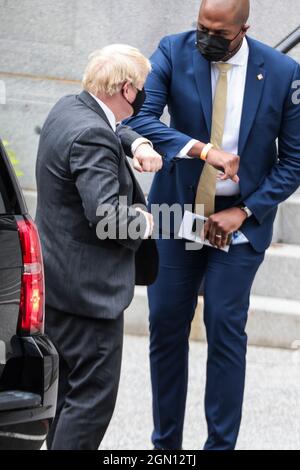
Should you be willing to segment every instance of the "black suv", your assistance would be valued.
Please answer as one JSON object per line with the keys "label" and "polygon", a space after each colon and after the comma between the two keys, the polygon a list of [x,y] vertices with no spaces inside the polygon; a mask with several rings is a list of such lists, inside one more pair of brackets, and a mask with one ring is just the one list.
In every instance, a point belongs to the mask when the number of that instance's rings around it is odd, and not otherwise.
{"label": "black suv", "polygon": [[0,139],[0,449],[40,449],[47,435],[48,428],[55,413],[58,381],[58,355],[52,343],[44,334],[44,278],[42,257],[38,233],[35,225],[30,217],[16,177],[3,145]]}

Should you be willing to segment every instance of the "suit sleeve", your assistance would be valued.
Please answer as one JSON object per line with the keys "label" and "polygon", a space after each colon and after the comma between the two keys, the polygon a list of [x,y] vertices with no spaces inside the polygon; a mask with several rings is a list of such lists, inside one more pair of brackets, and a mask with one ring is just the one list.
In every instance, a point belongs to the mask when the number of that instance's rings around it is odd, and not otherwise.
{"label": "suit sleeve", "polygon": [[133,157],[131,149],[132,144],[138,139],[142,137],[141,135],[140,135],[128,126],[121,124],[119,124],[116,131],[120,139],[123,148],[126,155],[130,157]]}
{"label": "suit sleeve", "polygon": [[295,192],[300,184],[300,86],[300,66],[296,65],[289,88],[288,96],[285,103],[278,141],[279,158],[278,162],[273,168],[270,173],[265,179],[257,191],[248,197],[244,202],[253,213],[257,220],[261,224],[271,211]]}
{"label": "suit sleeve", "polygon": [[[120,184],[119,183],[119,170],[120,156],[118,153],[118,146],[112,143],[112,137],[109,131],[101,129],[101,136],[98,129],[90,129],[83,132],[76,140],[72,146],[70,154],[70,167],[72,175],[75,179],[75,183],[82,201],[85,216],[89,223],[98,227],[99,222],[110,229],[108,238],[114,239],[118,243],[134,251],[138,249],[146,232],[146,221],[144,215],[135,210],[135,209],[119,199]],[[135,240],[130,234],[129,225],[134,221],[136,226],[140,226],[140,236]]]}
{"label": "suit sleeve", "polygon": [[173,71],[172,69],[170,40],[167,36],[160,43],[158,48],[151,57],[152,71],[149,75],[145,85],[146,95],[146,101],[137,117],[126,120],[125,123],[132,127],[136,132],[150,140],[153,144],[156,151],[162,155],[169,161],[176,157],[192,138],[170,127],[159,121],[168,102],[170,84]]}

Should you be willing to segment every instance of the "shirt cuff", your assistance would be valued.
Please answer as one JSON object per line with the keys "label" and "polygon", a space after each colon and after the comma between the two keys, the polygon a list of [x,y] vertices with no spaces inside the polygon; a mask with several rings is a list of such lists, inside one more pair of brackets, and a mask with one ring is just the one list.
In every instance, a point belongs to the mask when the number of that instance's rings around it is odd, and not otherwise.
{"label": "shirt cuff", "polygon": [[143,239],[145,240],[149,238],[152,234],[151,232],[152,232],[150,223],[148,219],[148,217],[146,217],[146,215],[142,213],[146,220],[146,229]]}
{"label": "shirt cuff", "polygon": [[198,140],[192,139],[186,145],[176,156],[176,158],[181,158],[190,159],[194,157],[190,157],[187,155],[188,153],[195,144],[199,142]]}
{"label": "shirt cuff", "polygon": [[139,146],[142,144],[149,144],[153,149],[153,145],[151,141],[145,138],[141,137],[139,138],[138,138],[132,143],[131,148],[132,155],[134,155],[134,154]]}
{"label": "shirt cuff", "polygon": [[153,227],[152,227],[150,222],[145,212],[142,208],[138,207],[137,206],[135,210],[140,214],[142,214],[145,219],[146,225],[145,233],[144,234],[143,239],[145,240],[149,238],[152,234],[153,230]]}

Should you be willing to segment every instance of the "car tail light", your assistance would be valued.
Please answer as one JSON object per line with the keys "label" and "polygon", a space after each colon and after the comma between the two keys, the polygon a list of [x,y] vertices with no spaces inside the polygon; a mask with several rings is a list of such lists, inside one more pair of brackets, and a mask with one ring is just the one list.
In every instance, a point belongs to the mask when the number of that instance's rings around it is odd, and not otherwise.
{"label": "car tail light", "polygon": [[23,335],[29,335],[40,334],[44,332],[44,275],[41,248],[38,232],[36,227],[31,219],[25,217],[17,221],[23,260],[24,271],[22,275],[21,290],[21,295],[18,326],[18,334]]}

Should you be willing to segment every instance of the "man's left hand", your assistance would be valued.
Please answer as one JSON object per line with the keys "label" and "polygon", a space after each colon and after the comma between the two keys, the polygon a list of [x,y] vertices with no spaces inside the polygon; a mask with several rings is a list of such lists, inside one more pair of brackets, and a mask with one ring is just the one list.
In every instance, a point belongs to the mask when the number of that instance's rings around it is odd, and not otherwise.
{"label": "man's left hand", "polygon": [[141,173],[146,172],[157,172],[161,169],[163,165],[163,161],[161,155],[156,152],[149,144],[143,143],[138,146],[134,154],[133,159],[133,165],[136,170]]}
{"label": "man's left hand", "polygon": [[209,240],[212,245],[222,249],[226,246],[229,235],[238,230],[246,219],[247,215],[243,210],[237,207],[233,207],[214,214],[210,216],[204,226],[204,238]]}

